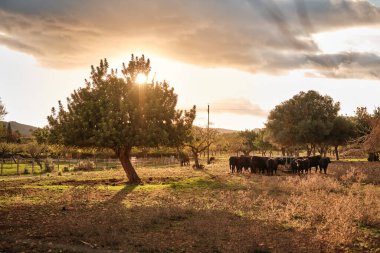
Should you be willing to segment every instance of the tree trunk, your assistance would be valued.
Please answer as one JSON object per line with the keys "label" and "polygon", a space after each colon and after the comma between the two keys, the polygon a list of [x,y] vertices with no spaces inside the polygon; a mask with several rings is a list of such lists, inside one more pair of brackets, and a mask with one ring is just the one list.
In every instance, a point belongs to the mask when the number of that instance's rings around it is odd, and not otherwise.
{"label": "tree trunk", "polygon": [[334,146],[335,150],[336,160],[340,160],[339,159],[338,146],[336,145]]}
{"label": "tree trunk", "polygon": [[309,148],[309,145],[306,145],[307,156],[311,156],[311,152],[312,152],[311,148]]}
{"label": "tree trunk", "polygon": [[198,154],[197,152],[193,152],[194,160],[195,164],[195,168],[198,169],[200,168]]}
{"label": "tree trunk", "polygon": [[128,178],[130,184],[138,184],[142,181],[141,180],[137,174],[130,160],[130,153],[132,148],[130,147],[124,147],[122,148],[121,148],[116,152],[118,156],[124,170]]}

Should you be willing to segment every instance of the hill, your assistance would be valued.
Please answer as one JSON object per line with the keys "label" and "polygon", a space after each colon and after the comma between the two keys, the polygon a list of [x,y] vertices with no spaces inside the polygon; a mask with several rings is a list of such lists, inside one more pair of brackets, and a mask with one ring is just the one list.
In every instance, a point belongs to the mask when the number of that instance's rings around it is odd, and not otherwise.
{"label": "hill", "polygon": [[218,131],[218,132],[223,134],[224,133],[231,133],[238,132],[240,131],[227,129],[219,128],[212,128],[214,129]]}
{"label": "hill", "polygon": [[[31,136],[33,131],[37,129],[38,128],[30,125],[28,125],[19,123],[14,121],[10,121],[9,123],[11,124],[12,131],[14,131],[18,130],[22,136]],[[7,126],[8,122],[3,121],[2,123],[6,126],[5,127]]]}

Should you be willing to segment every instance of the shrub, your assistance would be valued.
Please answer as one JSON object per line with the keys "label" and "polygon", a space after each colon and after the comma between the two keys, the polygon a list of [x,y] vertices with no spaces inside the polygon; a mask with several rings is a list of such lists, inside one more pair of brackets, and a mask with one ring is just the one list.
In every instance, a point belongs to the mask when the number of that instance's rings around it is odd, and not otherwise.
{"label": "shrub", "polygon": [[52,160],[47,160],[45,163],[45,172],[49,173],[54,171],[54,164]]}
{"label": "shrub", "polygon": [[28,167],[25,167],[23,173],[24,174],[30,174]]}
{"label": "shrub", "polygon": [[91,161],[80,161],[74,168],[75,171],[90,171],[95,169],[95,163]]}

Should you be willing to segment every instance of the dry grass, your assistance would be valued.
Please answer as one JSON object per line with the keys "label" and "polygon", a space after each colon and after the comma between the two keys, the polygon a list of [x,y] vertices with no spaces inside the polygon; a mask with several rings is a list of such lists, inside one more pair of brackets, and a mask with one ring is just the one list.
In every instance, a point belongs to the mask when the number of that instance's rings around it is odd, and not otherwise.
{"label": "dry grass", "polygon": [[292,252],[334,252],[338,251],[357,252],[380,252],[380,246],[380,172],[379,165],[367,163],[332,163],[326,175],[316,173],[298,176],[281,173],[271,177],[253,174],[229,175],[226,164],[221,163],[208,166],[203,172],[177,167],[155,169],[141,168],[138,172],[145,185],[133,186],[127,185],[122,171],[108,171],[65,174],[61,176],[7,178],[1,182],[0,201],[0,228],[0,252],[20,252],[25,251],[38,252],[50,250],[68,252],[91,252],[95,250],[120,250],[124,252]]}

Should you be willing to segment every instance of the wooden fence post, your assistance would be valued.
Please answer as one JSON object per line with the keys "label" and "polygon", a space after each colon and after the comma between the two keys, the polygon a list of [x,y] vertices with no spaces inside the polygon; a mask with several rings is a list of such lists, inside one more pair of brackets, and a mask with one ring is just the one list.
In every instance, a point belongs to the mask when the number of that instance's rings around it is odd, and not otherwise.
{"label": "wooden fence post", "polygon": [[20,175],[19,170],[19,158],[17,158],[17,175]]}

